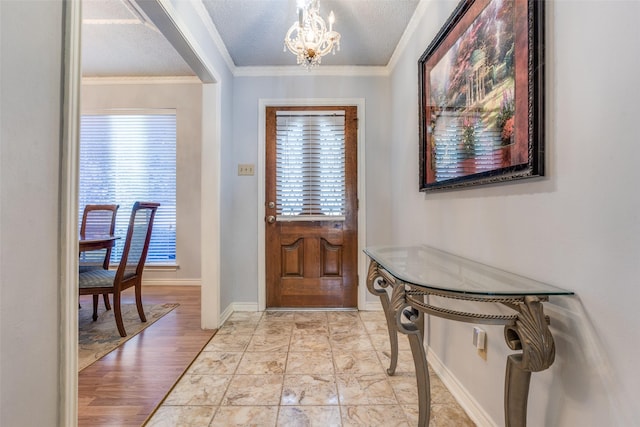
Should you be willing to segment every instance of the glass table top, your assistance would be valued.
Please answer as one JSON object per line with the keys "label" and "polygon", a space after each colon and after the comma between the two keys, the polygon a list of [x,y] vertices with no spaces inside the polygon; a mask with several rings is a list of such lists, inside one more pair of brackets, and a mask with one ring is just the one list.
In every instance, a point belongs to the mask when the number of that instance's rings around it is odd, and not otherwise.
{"label": "glass table top", "polygon": [[483,296],[526,296],[573,295],[573,292],[515,274],[436,249],[428,246],[415,246],[411,247],[369,247],[363,251],[393,276],[403,282],[435,290],[464,294],[469,294]]}

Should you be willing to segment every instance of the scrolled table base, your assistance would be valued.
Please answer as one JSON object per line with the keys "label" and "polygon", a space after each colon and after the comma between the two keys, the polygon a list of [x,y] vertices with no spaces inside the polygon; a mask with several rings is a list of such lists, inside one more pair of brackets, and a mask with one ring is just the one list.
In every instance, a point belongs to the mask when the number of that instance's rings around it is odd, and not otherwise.
{"label": "scrolled table base", "polygon": [[[510,349],[523,352],[507,356],[504,394],[505,418],[506,427],[526,427],[527,404],[531,373],[544,370],[551,366],[555,357],[555,344],[549,328],[549,318],[543,314],[543,303],[548,298],[536,296],[516,296],[500,297],[468,296],[429,289],[401,282],[393,277],[376,262],[371,260],[367,280],[367,288],[373,294],[379,296],[385,313],[391,345],[391,361],[386,373],[393,375],[397,366],[398,348],[397,333],[400,332],[408,336],[416,372],[416,377],[419,402],[419,427],[429,426],[430,408],[430,387],[427,358],[423,343],[424,333],[424,314],[429,314],[443,318],[470,323],[505,325],[504,335],[507,345]],[[467,313],[425,303],[424,298],[428,295],[487,303],[500,303],[513,310],[516,314],[506,314]],[[387,291],[390,286],[392,290],[391,299]]]}

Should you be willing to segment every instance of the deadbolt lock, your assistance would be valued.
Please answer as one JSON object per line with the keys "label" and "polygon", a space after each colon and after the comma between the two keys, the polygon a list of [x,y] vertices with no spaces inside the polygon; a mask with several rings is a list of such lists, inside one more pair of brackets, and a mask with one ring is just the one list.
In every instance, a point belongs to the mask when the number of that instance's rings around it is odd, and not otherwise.
{"label": "deadbolt lock", "polygon": [[275,203],[272,201],[271,200],[268,204],[268,208],[272,209],[275,208]]}

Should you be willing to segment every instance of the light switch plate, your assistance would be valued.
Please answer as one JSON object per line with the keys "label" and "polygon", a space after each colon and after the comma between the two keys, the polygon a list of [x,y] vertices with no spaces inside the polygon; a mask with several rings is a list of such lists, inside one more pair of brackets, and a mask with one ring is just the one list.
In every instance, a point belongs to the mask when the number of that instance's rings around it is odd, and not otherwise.
{"label": "light switch plate", "polygon": [[238,176],[253,176],[254,174],[254,165],[252,164],[238,164]]}

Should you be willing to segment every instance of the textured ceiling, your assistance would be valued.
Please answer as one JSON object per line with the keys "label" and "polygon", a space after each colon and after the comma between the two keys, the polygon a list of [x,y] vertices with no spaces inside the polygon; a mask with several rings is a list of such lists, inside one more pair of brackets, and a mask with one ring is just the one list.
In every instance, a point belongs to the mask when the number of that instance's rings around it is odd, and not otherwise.
{"label": "textured ceiling", "polygon": [[[236,66],[283,66],[296,64],[295,56],[289,52],[283,52],[283,43],[286,32],[297,19],[296,0],[202,0]],[[417,5],[418,0],[322,0],[320,4],[320,14],[325,20],[332,9],[337,19],[333,28],[341,34],[341,50],[334,55],[329,54],[322,59],[324,65],[357,66],[383,66],[387,64]]]}
{"label": "textured ceiling", "polygon": [[137,8],[134,2],[123,0],[82,0],[83,21],[82,30],[82,74],[86,77],[156,76],[191,76],[196,75],[174,48],[156,28]]}
{"label": "textured ceiling", "polygon": [[[139,9],[134,0],[83,0],[82,59],[84,76],[191,76],[195,74],[171,45]],[[283,52],[283,42],[286,31],[296,20],[296,0],[182,0],[187,1],[202,1],[226,48],[236,67],[287,66],[297,67],[295,56],[289,52]],[[329,54],[322,59],[322,66],[385,66],[389,61],[417,5],[420,0],[321,0],[320,13],[325,19],[332,9],[337,17],[333,28],[341,34],[341,50],[334,55]]]}

